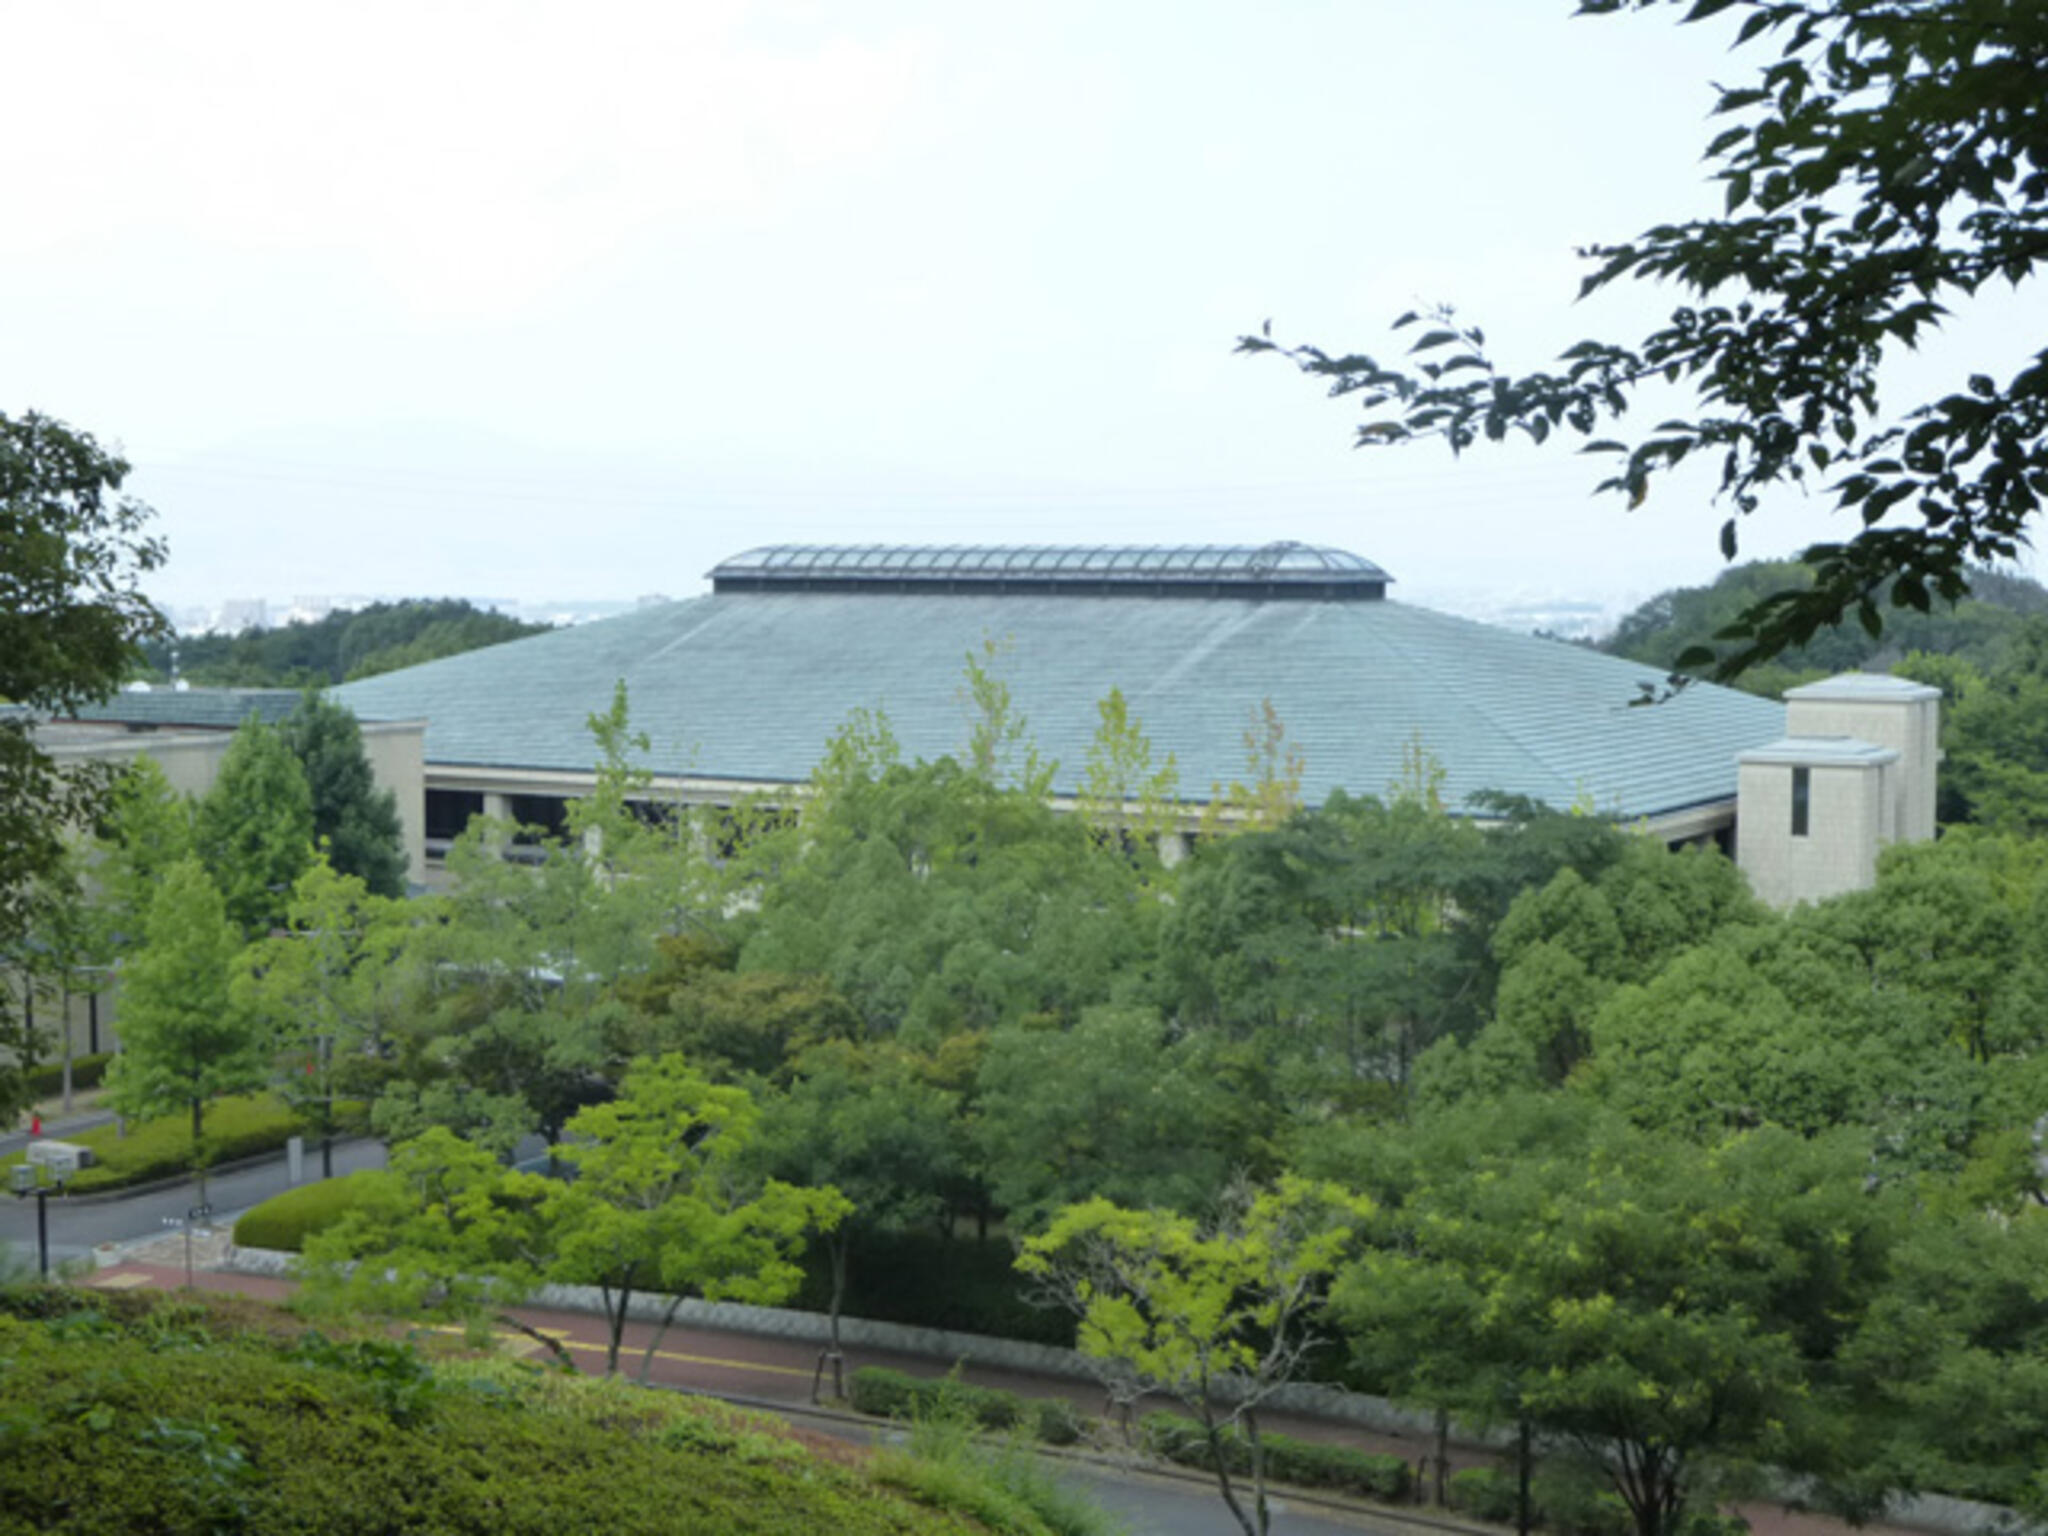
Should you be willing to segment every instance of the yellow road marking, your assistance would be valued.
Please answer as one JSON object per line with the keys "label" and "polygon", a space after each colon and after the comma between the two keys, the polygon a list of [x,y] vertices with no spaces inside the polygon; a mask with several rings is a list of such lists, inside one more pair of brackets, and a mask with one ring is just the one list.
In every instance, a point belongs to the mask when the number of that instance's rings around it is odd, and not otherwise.
{"label": "yellow road marking", "polygon": [[112,1290],[123,1290],[146,1285],[150,1277],[146,1274],[135,1272],[117,1272],[98,1277],[91,1283],[97,1288]]}
{"label": "yellow road marking", "polygon": [[[655,1350],[655,1359],[735,1370],[807,1378],[814,1373],[809,1369],[751,1362],[665,1350]],[[603,1355],[607,1348],[605,1343],[574,1339],[565,1329],[542,1328],[534,1331],[558,1342],[560,1346],[570,1351]],[[497,1330],[494,1336],[524,1353],[542,1347],[527,1335]],[[465,1331],[458,1325],[431,1325],[430,1332],[459,1333]],[[621,1359],[637,1358],[643,1355],[643,1349],[621,1346]]]}

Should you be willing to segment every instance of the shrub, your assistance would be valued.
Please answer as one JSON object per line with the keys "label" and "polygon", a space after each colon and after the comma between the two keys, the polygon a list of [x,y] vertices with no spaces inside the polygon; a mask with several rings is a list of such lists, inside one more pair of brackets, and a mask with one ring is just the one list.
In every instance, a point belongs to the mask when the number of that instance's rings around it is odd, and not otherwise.
{"label": "shrub", "polygon": [[[1411,1470],[1400,1456],[1367,1452],[1274,1434],[1262,1435],[1268,1478],[1303,1487],[1330,1489],[1386,1502],[1400,1502],[1409,1498]],[[1178,1464],[1214,1471],[1215,1463],[1207,1437],[1198,1423],[1177,1414],[1152,1414],[1142,1421],[1143,1442],[1155,1455]],[[1221,1436],[1226,1468],[1235,1474],[1249,1472],[1249,1449],[1243,1434],[1233,1426]]]}
{"label": "shrub", "polygon": [[[29,1096],[34,1099],[46,1099],[62,1093],[63,1067],[61,1061],[40,1063],[23,1074]],[[72,1078],[74,1090],[81,1091],[98,1087],[113,1056],[110,1051],[73,1057]]]}
{"label": "shrub", "polygon": [[856,1412],[903,1420],[957,1420],[987,1431],[1020,1430],[1047,1444],[1073,1444],[1081,1437],[1083,1420],[1077,1410],[1063,1399],[1032,1399],[1007,1391],[980,1387],[960,1381],[955,1374],[936,1379],[920,1378],[884,1368],[864,1367],[853,1372],[849,1397]]}
{"label": "shrub", "polygon": [[1586,1468],[1568,1463],[1548,1463],[1539,1467],[1531,1494],[1547,1527],[1561,1536],[1631,1536],[1635,1526],[1625,1504],[1600,1476]]}
{"label": "shrub", "polygon": [[1497,1523],[1512,1523],[1518,1515],[1518,1480],[1493,1468],[1467,1468],[1453,1473],[1450,1479],[1450,1500],[1453,1507],[1481,1520]]}
{"label": "shrub", "polygon": [[[92,1149],[98,1162],[72,1178],[68,1188],[83,1194],[188,1174],[194,1158],[189,1113],[184,1111],[131,1125],[125,1138],[113,1125],[87,1130],[69,1139]],[[216,1164],[280,1148],[302,1128],[290,1109],[270,1094],[222,1098],[208,1105],[205,1115],[205,1142],[210,1162]],[[0,1161],[1,1168],[23,1161],[21,1153]]]}
{"label": "shrub", "polygon": [[[555,1375],[504,1359],[425,1366],[375,1333],[362,1345],[306,1340],[297,1347],[200,1316],[207,1347],[183,1348],[184,1313],[152,1327],[141,1306],[160,1299],[119,1295],[51,1322],[31,1321],[0,1303],[0,1355],[12,1362],[0,1427],[12,1454],[0,1457],[0,1536],[133,1531],[229,1531],[331,1536],[374,1530],[421,1536],[553,1536],[584,1529],[643,1536],[669,1531],[752,1531],[764,1536],[932,1536],[961,1527],[884,1489],[863,1470],[811,1452],[771,1421],[674,1395]],[[1042,1536],[1047,1524],[1019,1516],[1010,1529]],[[102,1327],[81,1328],[88,1309]]]}
{"label": "shrub", "polygon": [[306,1238],[338,1222],[353,1207],[361,1187],[360,1174],[351,1174],[290,1189],[251,1208],[236,1223],[233,1240],[239,1246],[300,1252]]}

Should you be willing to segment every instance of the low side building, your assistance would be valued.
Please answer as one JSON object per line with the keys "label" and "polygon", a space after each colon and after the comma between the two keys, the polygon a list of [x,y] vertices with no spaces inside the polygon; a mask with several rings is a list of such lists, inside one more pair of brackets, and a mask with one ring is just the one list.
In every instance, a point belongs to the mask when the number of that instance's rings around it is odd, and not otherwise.
{"label": "low side building", "polygon": [[1873,884],[1879,851],[1893,842],[1925,840],[1934,836],[1940,695],[1936,688],[1884,675],[1851,673],[1790,690],[1786,696],[1786,736],[1740,755],[1737,859],[1759,897],[1779,907],[1822,899]]}

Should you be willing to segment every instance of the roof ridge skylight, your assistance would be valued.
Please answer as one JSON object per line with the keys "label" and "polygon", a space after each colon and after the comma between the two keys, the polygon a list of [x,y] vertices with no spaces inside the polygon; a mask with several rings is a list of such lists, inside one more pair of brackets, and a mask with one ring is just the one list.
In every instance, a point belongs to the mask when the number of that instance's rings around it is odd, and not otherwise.
{"label": "roof ridge skylight", "polygon": [[1127,595],[1354,600],[1383,598],[1390,576],[1373,562],[1336,547],[1277,541],[1259,545],[820,545],[794,544],[757,547],[721,562],[710,574],[715,592],[774,591],[926,593],[1012,591],[1022,595]]}

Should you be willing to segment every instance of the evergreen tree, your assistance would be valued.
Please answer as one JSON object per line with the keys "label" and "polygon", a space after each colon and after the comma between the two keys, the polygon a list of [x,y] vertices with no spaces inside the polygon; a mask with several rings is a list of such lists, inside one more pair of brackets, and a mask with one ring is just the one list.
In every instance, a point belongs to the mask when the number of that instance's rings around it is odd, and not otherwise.
{"label": "evergreen tree", "polygon": [[360,878],[372,894],[394,898],[405,894],[407,868],[399,813],[394,792],[377,788],[357,720],[350,710],[309,691],[280,729],[304,774],[311,797],[313,838],[324,847],[336,873]]}

